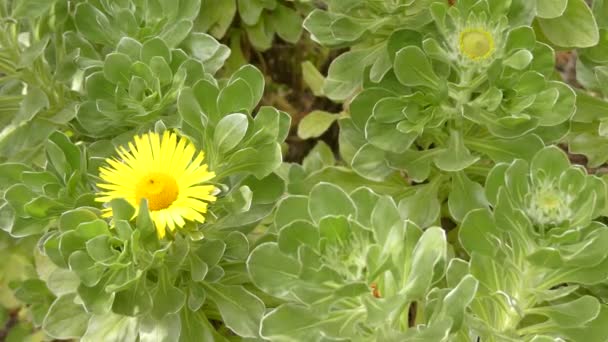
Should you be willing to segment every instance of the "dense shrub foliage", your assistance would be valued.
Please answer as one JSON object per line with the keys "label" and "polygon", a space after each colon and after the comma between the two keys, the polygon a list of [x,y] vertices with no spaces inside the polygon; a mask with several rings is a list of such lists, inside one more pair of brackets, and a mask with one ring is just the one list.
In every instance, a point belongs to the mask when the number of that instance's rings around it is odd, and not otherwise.
{"label": "dense shrub foliage", "polygon": [[81,340],[86,341],[506,341],[608,341],[608,189],[605,166],[608,155],[608,0],[0,0],[0,339],[11,341]]}

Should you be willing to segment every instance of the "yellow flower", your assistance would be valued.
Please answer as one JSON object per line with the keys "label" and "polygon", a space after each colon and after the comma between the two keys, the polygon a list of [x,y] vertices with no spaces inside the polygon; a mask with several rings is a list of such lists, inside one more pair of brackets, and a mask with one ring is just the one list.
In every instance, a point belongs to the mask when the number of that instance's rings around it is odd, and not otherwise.
{"label": "yellow flower", "polygon": [[492,55],[495,49],[494,40],[490,32],[480,28],[469,28],[460,32],[459,39],[459,47],[462,54],[473,60],[485,59]]}
{"label": "yellow flower", "polygon": [[[108,202],[117,198],[123,198],[138,210],[142,199],[147,199],[150,215],[155,224],[159,239],[163,238],[167,227],[172,231],[185,225],[185,220],[204,223],[208,202],[213,202],[217,199],[213,194],[216,188],[212,185],[201,185],[216,176],[213,172],[208,171],[208,166],[203,163],[204,153],[199,151],[185,138],[179,138],[173,133],[166,132],[161,136],[151,132],[137,137],[128,144],[129,150],[123,147],[116,149],[120,158],[110,158],[106,160],[108,165],[100,168],[100,177],[104,182],[96,185],[102,190],[95,199],[99,202]],[[112,216],[111,209],[107,209],[106,216]]]}

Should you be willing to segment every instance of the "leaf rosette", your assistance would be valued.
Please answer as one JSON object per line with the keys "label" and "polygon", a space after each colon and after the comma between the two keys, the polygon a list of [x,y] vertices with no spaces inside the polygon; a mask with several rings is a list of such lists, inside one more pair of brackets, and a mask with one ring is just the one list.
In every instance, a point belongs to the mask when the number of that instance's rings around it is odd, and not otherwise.
{"label": "leaf rosette", "polygon": [[369,80],[364,83],[364,90],[354,98],[350,106],[350,118],[340,119],[341,151],[344,157],[360,175],[375,180],[382,180],[397,171],[405,171],[412,181],[421,182],[429,178],[435,169],[444,172],[456,172],[484,166],[491,162],[508,162],[518,155],[528,159],[546,143],[552,143],[564,137],[569,132],[569,119],[575,111],[575,93],[564,83],[552,80],[554,65],[554,54],[552,48],[538,41],[531,26],[508,26],[509,6],[501,6],[485,1],[462,1],[451,7],[446,4],[432,4],[431,9],[437,32],[423,34],[410,29],[396,30],[389,39],[388,48],[393,68],[380,82]]}
{"label": "leaf rosette", "polygon": [[[469,276],[463,277],[450,288],[437,287],[443,277],[448,259],[445,233],[437,226],[423,231],[414,224],[401,218],[396,205],[390,197],[381,197],[366,188],[359,188],[348,194],[336,186],[328,183],[321,183],[312,188],[309,196],[294,195],[284,198],[278,206],[275,218],[276,241],[260,243],[252,252],[247,263],[248,272],[256,286],[282,303],[264,316],[261,325],[262,337],[274,341],[293,339],[322,340],[326,338],[365,341],[381,337],[387,340],[401,340],[411,338],[442,340],[460,330],[464,311],[476,290],[477,281]],[[421,324],[411,329],[411,320]],[[415,315],[412,310],[417,307]]]}
{"label": "leaf rosette", "polygon": [[[302,17],[301,12],[308,12],[310,7],[307,0],[203,0],[203,4],[205,13],[197,18],[195,27],[220,39],[228,35],[231,39],[240,38],[239,33],[235,34],[235,26],[231,27],[233,31],[228,31],[238,15],[240,27],[245,33],[252,46],[259,51],[264,51],[270,48],[276,35],[286,42],[295,43],[300,39],[302,31]],[[233,44],[233,48],[240,51],[236,44]]]}
{"label": "leaf rosette", "polygon": [[512,338],[528,340],[538,335],[578,340],[587,336],[607,336],[601,325],[608,313],[596,298],[588,295],[581,288],[603,283],[608,277],[606,270],[608,254],[604,247],[608,237],[608,227],[594,220],[605,208],[605,184],[599,178],[587,175],[579,168],[570,166],[565,154],[557,148],[551,147],[539,151],[529,165],[522,160],[496,165],[486,183],[486,192],[493,208],[474,210],[467,214],[459,229],[459,240],[469,256],[468,271],[480,281],[479,291],[471,306],[477,332],[481,338],[507,339]]}
{"label": "leaf rosette", "polygon": [[[84,89],[87,95],[87,100],[81,104],[76,117],[79,129],[85,134],[97,138],[101,138],[126,132],[134,128],[153,123],[158,120],[175,120],[175,112],[174,105],[182,88],[193,85],[197,80],[205,79],[211,82],[216,82],[212,75],[223,63],[229,53],[228,49],[206,34],[193,33],[188,41],[196,41],[199,49],[208,49],[201,58],[191,57],[181,49],[171,49],[163,39],[156,37],[141,43],[129,37],[124,37],[119,41],[115,52],[107,54],[103,62],[96,61],[85,69]],[[105,120],[95,119],[99,117]]]}

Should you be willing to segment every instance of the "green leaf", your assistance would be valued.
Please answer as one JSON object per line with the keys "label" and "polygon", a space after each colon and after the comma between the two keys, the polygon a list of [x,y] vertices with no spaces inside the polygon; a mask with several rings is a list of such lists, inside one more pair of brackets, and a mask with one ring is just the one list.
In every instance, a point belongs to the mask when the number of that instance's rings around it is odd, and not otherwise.
{"label": "green leaf", "polygon": [[334,121],[335,122],[340,116],[335,114],[319,110],[315,110],[306,115],[299,123],[297,133],[299,138],[304,139],[317,138],[327,131]]}
{"label": "green leaf", "polygon": [[230,49],[226,46],[220,43],[210,35],[200,32],[191,32],[181,45],[186,47],[186,51],[190,53],[190,55],[198,61],[202,62],[204,67],[204,71],[211,74],[215,74],[223,65],[230,54]]}
{"label": "green leaf", "polygon": [[151,315],[156,319],[162,319],[167,315],[177,313],[185,305],[186,296],[183,291],[173,285],[167,275],[164,272],[160,277],[159,282],[153,294],[153,305]]}
{"label": "green leaf", "polygon": [[93,314],[104,314],[108,313],[112,309],[112,305],[115,297],[115,293],[109,293],[105,291],[105,282],[101,281],[96,286],[92,287],[87,287],[81,284],[78,288],[77,292],[79,296],[82,300],[85,307],[87,311]]}
{"label": "green leaf", "polygon": [[130,317],[109,313],[104,315],[93,315],[90,321],[86,332],[80,341],[85,342],[106,341],[127,342],[136,340],[138,331],[138,319],[135,317]]}
{"label": "green leaf", "polygon": [[233,113],[235,114],[230,114],[222,118],[216,126],[214,134],[214,142],[215,146],[219,151],[221,153],[227,153],[236,147],[244,137],[247,131],[248,125],[248,119],[246,115],[239,113]]}
{"label": "green leaf", "polygon": [[547,19],[541,18],[538,19],[539,25],[542,30],[544,35],[554,44],[563,47],[573,47],[582,48],[594,46],[599,42],[599,32],[597,24],[591,11],[584,0],[568,0],[567,6],[564,12],[561,16]]}
{"label": "green leaf", "polygon": [[255,25],[245,27],[249,40],[253,46],[255,48],[260,51],[264,51],[269,49],[272,46],[272,42],[274,37],[274,29],[271,24],[267,17],[263,16]]}
{"label": "green leaf", "polygon": [[124,85],[128,84],[130,77],[131,58],[127,55],[120,53],[111,53],[106,56],[103,69],[106,79],[114,83],[121,83]]}
{"label": "green leaf", "polygon": [[29,215],[35,218],[47,218],[55,215],[50,212],[57,208],[58,204],[55,200],[44,196],[40,196],[25,204],[23,210]]}
{"label": "green leaf", "polygon": [[202,112],[201,108],[195,96],[196,85],[194,89],[190,88],[183,88],[180,92],[177,99],[177,106],[179,114],[185,122],[196,130],[197,130],[201,137],[204,133],[204,129],[208,119],[204,112]]}
{"label": "green leaf", "polygon": [[390,229],[401,220],[400,212],[392,198],[388,196],[382,196],[377,202],[373,208],[370,219],[374,232],[377,241],[382,245],[386,245],[389,235]]}
{"label": "green leaf", "polygon": [[145,42],[142,47],[141,54],[141,61],[147,64],[150,63],[153,57],[158,56],[164,59],[168,64],[171,60],[171,54],[169,49],[165,42],[161,39],[156,37]]}
{"label": "green leaf", "polygon": [[[359,93],[353,100],[350,106],[350,118],[357,128],[363,131],[368,120],[375,110],[377,105],[385,110],[388,106],[389,111],[394,112],[394,105],[378,104],[384,101],[390,101],[384,98],[392,98],[394,94],[383,88],[369,88],[371,89],[366,89]],[[383,122],[387,121],[385,117],[379,115],[379,121]],[[346,118],[339,121],[343,122],[349,119]],[[389,117],[394,117],[393,115],[389,115]]]}
{"label": "green leaf", "polygon": [[532,173],[532,178],[538,175],[544,177],[548,180],[558,180],[563,172],[570,168],[570,163],[568,157],[562,150],[555,146],[551,146],[545,148],[537,153],[532,160],[530,166],[530,170]]}
{"label": "green leaf", "polygon": [[217,305],[225,325],[240,336],[245,337],[257,337],[259,333],[259,323],[265,311],[264,303],[257,297],[246,290],[241,286],[228,286],[219,284],[203,283],[205,287],[208,297]]}
{"label": "green leaf", "polygon": [[477,209],[468,213],[464,218],[459,230],[459,238],[460,242],[464,248],[469,254],[476,253],[492,256],[497,252],[497,247],[495,241],[496,237],[494,233],[496,230],[494,219],[488,209]]}
{"label": "green leaf", "polygon": [[544,142],[536,135],[532,134],[528,134],[521,137],[513,139],[480,139],[472,137],[465,137],[465,145],[474,151],[488,155],[493,160],[496,162],[510,162],[515,159],[531,160],[534,155],[544,147]]}
{"label": "green leaf", "polygon": [[260,333],[263,338],[275,341],[321,341],[324,335],[321,329],[323,322],[320,318],[304,306],[292,304],[286,304],[280,306],[266,315],[262,321]]}
{"label": "green leaf", "polygon": [[150,317],[140,320],[139,329],[139,341],[144,342],[170,342],[175,341],[180,334],[181,330],[181,321],[178,314],[173,314],[171,315],[167,315],[164,319],[157,321]]}
{"label": "green leaf", "polygon": [[565,337],[573,341],[589,341],[595,339],[602,340],[607,338],[608,334],[608,328],[605,323],[608,318],[608,308],[602,304],[600,312],[597,318],[583,326],[568,328],[563,327],[559,329],[561,333]]}
{"label": "green leaf", "polygon": [[43,322],[43,330],[51,337],[59,339],[67,339],[80,338],[86,332],[89,317],[83,306],[75,303],[75,294],[68,294],[57,298],[50,308]]}
{"label": "green leaf", "polygon": [[442,152],[444,150],[436,149],[431,150],[408,150],[398,154],[388,154],[388,163],[390,167],[406,171],[409,178],[416,182],[422,182],[429,177],[431,169],[431,163],[437,154]]}
{"label": "green leaf", "polygon": [[132,38],[126,36],[121,38],[116,47],[117,53],[123,54],[128,56],[132,60],[139,60],[141,54],[142,44],[138,41]]}
{"label": "green leaf", "polygon": [[281,251],[292,256],[297,257],[299,247],[305,245],[309,247],[313,250],[318,250],[320,238],[318,229],[311,223],[307,221],[294,221],[282,228],[279,233],[278,243]]}
{"label": "green leaf", "polygon": [[[175,22],[167,26],[159,35],[160,38],[164,40],[167,44],[171,48],[175,47],[183,41],[191,32],[193,25],[191,20],[184,19]],[[194,13],[198,13],[198,9],[193,12]]]}
{"label": "green leaf", "polygon": [[223,257],[230,259],[239,260],[244,260],[248,257],[249,253],[249,242],[247,238],[243,233],[239,232],[232,232],[223,240],[226,244],[226,249],[224,253]]}
{"label": "green leaf", "polygon": [[[191,282],[188,291],[188,296],[187,305],[189,310],[197,311],[203,304],[206,300],[206,292],[203,287],[193,282]],[[184,311],[186,310],[182,310],[182,312]]]}
{"label": "green leaf", "polygon": [[300,265],[297,260],[287,256],[280,251],[277,243],[268,242],[257,246],[252,252],[247,261],[247,270],[254,284],[263,291],[277,297],[284,297],[289,295],[291,286],[298,282]]}
{"label": "green leaf", "polygon": [[387,97],[380,100],[374,105],[373,110],[373,114],[374,118],[380,122],[385,123],[395,123],[406,119],[405,111],[409,103],[399,98],[393,97]]}
{"label": "green leaf", "polygon": [[[31,67],[34,61],[41,56],[44,52],[49,42],[49,36],[46,36],[41,39],[37,41],[33,42],[34,43],[22,52],[18,65],[18,66],[22,68]],[[50,0],[49,3],[53,3]]]}
{"label": "green leaf", "polygon": [[112,216],[114,221],[122,220],[129,221],[134,218],[135,208],[128,202],[125,199],[119,198],[111,200],[110,205],[112,209]]}
{"label": "green leaf", "polygon": [[566,303],[542,307],[534,308],[530,310],[530,314],[537,314],[545,316],[554,324],[558,327],[572,328],[581,326],[597,317],[600,312],[601,306],[597,298],[587,295]]}
{"label": "green leaf", "polygon": [[234,153],[230,158],[225,168],[219,170],[217,179],[221,179],[226,176],[242,172],[248,174],[252,174],[259,179],[264,178],[280,166],[282,159],[281,149],[278,143],[264,145],[259,148],[245,148]]}
{"label": "green leaf", "polygon": [[437,322],[443,319],[451,319],[453,322],[452,331],[458,331],[462,326],[467,308],[475,297],[479,283],[472,275],[468,274],[445,296],[441,305],[441,311],[431,319],[431,326],[433,321]]}
{"label": "green leaf", "polygon": [[413,300],[425,298],[427,292],[430,288],[433,280],[435,266],[446,258],[446,249],[447,243],[445,233],[443,229],[436,227],[431,227],[425,231],[417,243],[413,252],[412,257],[411,271],[410,271],[404,292],[408,299]]}
{"label": "green leaf", "polygon": [[319,222],[323,217],[330,216],[337,216],[356,217],[357,210],[354,203],[344,191],[335,185],[323,182],[315,186],[311,191],[308,206],[311,218],[316,222]]}
{"label": "green leaf", "polygon": [[355,172],[363,177],[376,181],[384,181],[394,170],[389,167],[385,156],[385,152],[370,144],[365,144],[355,154],[352,161],[352,167]]}
{"label": "green leaf", "polygon": [[394,64],[394,71],[399,81],[403,84],[409,86],[424,86],[429,88],[438,89],[440,81],[439,77],[434,72],[428,58],[420,48],[416,46],[408,46],[398,51],[395,57]]}
{"label": "green leaf", "polygon": [[577,134],[572,137],[569,146],[570,152],[576,154],[581,154],[586,156],[588,160],[588,167],[597,167],[603,165],[608,158],[604,151],[608,148],[608,139],[586,132],[585,133]]}
{"label": "green leaf", "polygon": [[251,26],[256,24],[260,18],[261,14],[264,9],[264,5],[262,1],[252,0],[254,1],[244,0],[238,0],[238,4],[239,14],[244,23]]}
{"label": "green leaf", "polygon": [[204,239],[201,246],[197,251],[197,254],[201,259],[204,262],[209,266],[215,266],[221,259],[226,249],[226,245],[223,240],[209,239]]}
{"label": "green leaf", "polygon": [[436,183],[431,183],[423,186],[417,190],[415,194],[401,200],[399,204],[399,210],[403,216],[407,218],[421,227],[427,227],[436,223],[439,218],[441,206],[438,199],[438,191]]}
{"label": "green leaf", "polygon": [[96,285],[100,280],[105,270],[103,266],[96,263],[86,252],[82,251],[76,251],[69,256],[68,262],[70,269],[76,273],[79,277],[84,285],[91,287]]}
{"label": "green leaf", "polygon": [[314,148],[307,155],[302,162],[302,165],[305,171],[311,173],[318,170],[331,166],[335,165],[336,159],[334,153],[331,149],[326,143],[322,141],[318,141]]}
{"label": "green leaf", "polygon": [[234,80],[221,90],[217,99],[217,105],[221,114],[235,113],[243,111],[249,114],[255,105],[253,90],[246,81],[241,78],[238,78]]}
{"label": "green leaf", "polygon": [[100,11],[89,3],[79,3],[76,7],[74,15],[74,21],[78,31],[84,35],[89,40],[95,43],[110,44],[113,42],[113,38],[114,30],[107,17],[104,13]]}
{"label": "green leaf", "polygon": [[27,18],[36,18],[40,17],[45,14],[55,4],[56,0],[22,0],[17,2],[15,7],[11,14],[11,16],[18,19]]}
{"label": "green leaf", "polygon": [[365,135],[371,144],[383,150],[399,154],[405,152],[413,143],[419,134],[418,130],[402,129],[403,124],[407,122],[405,120],[396,125],[393,123],[382,123],[374,118],[370,118],[367,122],[365,129]]}
{"label": "green leaf", "polygon": [[285,197],[278,203],[274,217],[274,223],[277,228],[280,228],[296,220],[310,220],[310,215],[308,211],[309,198],[305,196],[299,196],[291,195],[286,197]]}
{"label": "green leaf", "polygon": [[265,82],[264,76],[259,69],[251,65],[244,65],[235,72],[231,77],[229,83],[236,81],[237,79],[241,79],[247,83],[251,90],[253,97],[253,104],[257,105],[263,96],[264,92]]}
{"label": "green leaf", "polygon": [[302,62],[302,76],[305,83],[308,86],[315,96],[323,96],[323,87],[325,80],[324,76],[322,75],[312,62],[308,61]]}
{"label": "green leaf", "polygon": [[203,281],[208,272],[209,268],[207,264],[202,261],[197,255],[194,254],[189,256],[190,264],[190,273],[193,281],[198,282]]}
{"label": "green leaf", "polygon": [[548,19],[549,18],[553,18],[561,16],[565,11],[569,0],[536,0],[537,17],[542,18]]}
{"label": "green leaf", "polygon": [[97,215],[91,211],[83,208],[70,210],[65,212],[60,216],[58,224],[60,231],[65,232],[69,231],[74,230],[82,223],[90,222],[98,219]]}
{"label": "green leaf", "polygon": [[146,281],[143,279],[138,279],[133,285],[124,290],[115,293],[114,301],[112,307],[112,311],[115,313],[128,316],[136,316],[148,313],[153,306],[152,297],[146,285]]}
{"label": "green leaf", "polygon": [[383,51],[386,46],[385,43],[382,43],[368,48],[357,50],[352,50],[342,54],[335,59],[330,65],[323,90],[324,94],[329,98],[336,101],[342,101],[347,99],[355,93],[361,85],[363,81],[365,67],[372,64]]}
{"label": "green leaf", "polygon": [[452,176],[452,187],[448,199],[448,205],[451,216],[458,222],[461,222],[467,213],[475,209],[487,208],[489,204],[486,198],[485,199],[484,189],[480,184],[469,179],[464,172],[458,172]]}
{"label": "green leaf", "polygon": [[263,179],[258,179],[253,176],[247,177],[241,184],[249,187],[253,193],[252,203],[259,204],[265,204],[276,203],[279,198],[285,193],[285,181],[276,174],[272,173]]}
{"label": "green leaf", "polygon": [[221,336],[218,340],[218,335],[215,331],[215,329],[207,319],[202,310],[195,312],[188,310],[182,310],[181,315],[181,331],[179,337],[179,342],[189,342],[212,341],[221,340]]}
{"label": "green leaf", "polygon": [[167,85],[171,83],[173,79],[173,74],[167,61],[159,56],[153,56],[150,61],[150,68],[153,73],[159,80],[161,86]]}
{"label": "green leaf", "polygon": [[296,43],[301,37],[303,27],[302,26],[303,20],[298,10],[285,6],[279,3],[270,18],[278,36],[285,41],[292,43]]}
{"label": "green leaf", "polygon": [[533,55],[529,50],[521,49],[505,59],[503,62],[504,65],[512,68],[518,70],[523,70],[531,63],[533,59]]}
{"label": "green leaf", "polygon": [[47,282],[47,287],[57,296],[61,296],[67,294],[75,293],[79,285],[80,281],[77,275],[73,272],[67,269],[57,268],[52,271],[48,277]]}
{"label": "green leaf", "polygon": [[466,147],[460,132],[454,130],[450,132],[449,146],[445,150],[437,154],[434,160],[437,167],[444,171],[455,172],[465,169],[479,160],[479,158],[472,155]]}
{"label": "green leaf", "polygon": [[460,283],[469,273],[469,266],[468,262],[458,258],[454,258],[449,261],[448,267],[446,271],[446,281],[448,287],[456,287],[458,283]]}
{"label": "green leaf", "polygon": [[312,40],[319,43],[323,45],[335,45],[337,40],[332,31],[331,26],[333,18],[327,11],[322,10],[318,8],[314,8],[309,14],[304,21],[303,26],[310,34]]}
{"label": "green leaf", "polygon": [[4,190],[5,185],[8,184],[16,183],[21,180],[23,172],[30,171],[29,167],[23,164],[17,163],[2,163],[0,166],[0,184],[2,184],[2,189]]}

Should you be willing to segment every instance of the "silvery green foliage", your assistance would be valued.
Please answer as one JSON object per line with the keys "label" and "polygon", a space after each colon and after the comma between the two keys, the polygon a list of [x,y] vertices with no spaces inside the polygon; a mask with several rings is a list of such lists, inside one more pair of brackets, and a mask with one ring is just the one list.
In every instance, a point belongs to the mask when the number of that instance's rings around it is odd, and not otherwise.
{"label": "silvery green foliage", "polygon": [[[15,2],[15,7],[0,1],[3,21],[2,70],[9,77],[1,79],[3,110],[11,113],[3,139],[2,161],[11,160],[0,165],[0,189],[3,195],[0,208],[2,234],[15,240],[15,245],[31,246],[35,239],[36,270],[12,279],[16,298],[29,305],[32,323],[51,339],[170,341],[226,340],[230,336],[257,338],[265,304],[252,290],[244,265],[249,252],[248,233],[268,215],[286,187],[284,181],[273,173],[282,161],[280,144],[286,139],[290,124],[290,115],[267,106],[256,109],[265,88],[264,76],[254,67],[246,64],[224,79],[213,77],[229,54],[229,49],[207,34],[190,30],[201,5],[198,1],[98,1],[67,3],[50,1],[45,6]],[[214,181],[220,191],[204,225],[191,223],[169,239],[158,241],[144,202],[137,218],[126,201],[113,201],[113,219],[103,218],[100,205],[94,201],[99,167],[135,134],[152,130],[159,132],[170,129],[177,131],[206,153],[206,162],[216,174]],[[29,19],[42,28],[34,33],[22,33]],[[19,37],[15,46],[3,45]],[[14,115],[14,106],[23,108]],[[19,20],[7,20],[9,14]]]}
{"label": "silvery green foliage", "polygon": [[[175,102],[181,87],[201,78],[208,78],[218,70],[229,55],[229,49],[207,34],[191,30],[200,7],[200,0],[166,1],[53,1],[35,2],[27,1],[1,2],[2,24],[1,70],[7,77],[0,78],[0,87],[3,98],[0,109],[3,113],[4,130],[0,142],[2,161],[34,162],[43,165],[43,144],[55,129],[74,129],[80,134],[95,138],[114,136],[132,129],[139,124],[152,124],[160,118],[175,123]],[[28,31],[30,20],[37,28],[34,33]]]}
{"label": "silvery green foliage", "polygon": [[604,325],[608,312],[601,302],[581,288],[605,282],[608,253],[604,247],[608,237],[608,226],[591,220],[606,213],[606,184],[597,177],[587,175],[580,168],[570,166],[565,154],[557,148],[550,147],[537,152],[530,164],[519,159],[509,164],[498,164],[487,179],[486,192],[493,206],[492,210],[480,209],[469,212],[460,226],[459,237],[461,244],[470,256],[470,260],[460,265],[478,280],[480,285],[469,316],[472,329],[483,339],[502,341],[511,339],[530,340],[541,338],[559,338],[575,341],[589,339],[604,340],[608,333]]}
{"label": "silvery green foliage", "polygon": [[344,100],[353,96],[361,86],[365,77],[363,72],[369,68],[369,78],[375,82],[380,81],[392,67],[392,58],[390,48],[390,36],[396,31],[403,29],[412,29],[421,28],[432,21],[429,6],[439,0],[405,1],[407,0],[389,1],[357,0],[325,0],[328,9],[316,9],[309,14],[304,23],[304,27],[311,33],[311,38],[322,45],[332,47],[351,47],[350,51],[342,54],[331,63],[323,91],[326,96],[335,100]]}
{"label": "silvery green foliage", "polygon": [[[575,93],[564,83],[551,80],[554,66],[554,54],[549,46],[536,41],[534,31],[528,26],[509,27],[506,9],[492,8],[483,0],[468,8],[467,2],[451,7],[444,4],[436,4],[430,7],[438,34],[426,34],[406,29],[395,32],[392,39],[393,71],[381,83],[366,82],[365,89],[352,102],[351,119],[342,119],[344,145],[350,144],[359,150],[353,155],[345,155],[355,170],[374,179],[381,179],[397,170],[407,171],[416,182],[427,179],[432,168],[450,172],[464,170],[483,158],[497,162],[510,160],[513,155],[529,156],[542,147],[542,142],[552,142],[565,135],[569,128],[568,120],[574,112]],[[493,46],[483,58],[471,59],[462,48],[463,35],[470,29],[480,30],[487,34]],[[353,139],[358,134],[365,139]]]}
{"label": "silvery green foliage", "polygon": [[[477,181],[485,176],[493,163],[508,162],[517,156],[528,160],[546,144],[561,140],[570,130],[570,120],[575,110],[575,93],[567,84],[554,80],[554,51],[549,45],[539,42],[529,20],[515,25],[509,23],[516,20],[517,6],[501,2],[463,1],[453,6],[443,3],[430,4],[429,9],[433,22],[423,29],[396,29],[387,39],[386,49],[391,61],[391,68],[379,81],[371,77],[363,83],[363,90],[350,102],[350,117],[340,119],[340,148],[343,157],[359,175],[375,181],[382,181],[401,171],[413,182],[429,182],[419,187],[406,210],[412,212],[414,222],[421,225],[436,223],[440,213],[440,204],[447,199],[451,218],[459,223],[469,210],[489,206]],[[479,51],[474,50],[477,43],[482,44]],[[448,194],[439,190],[449,186]],[[415,206],[428,212],[422,214]]]}
{"label": "silvery green foliage", "polygon": [[240,28],[245,31],[246,36],[253,47],[258,50],[263,51],[270,48],[276,35],[286,42],[295,43],[300,39],[302,31],[302,13],[309,9],[308,0],[201,0],[205,13],[198,18],[195,25],[198,29],[208,32],[218,39],[235,32],[228,32],[235,20],[240,23]]}
{"label": "silvery green foliage", "polygon": [[129,37],[123,37],[118,43],[115,51],[106,55],[103,61],[80,61],[88,64],[83,71],[84,88],[87,98],[79,107],[76,117],[78,123],[77,127],[83,134],[97,138],[102,138],[154,123],[158,120],[166,120],[171,123],[175,121],[175,103],[180,92],[184,87],[193,85],[197,80],[204,79],[215,82],[211,76],[222,64],[229,53],[228,48],[221,45],[208,35],[199,33],[190,35],[189,42],[201,48],[206,47],[216,50],[202,59],[187,55],[182,49],[170,49],[163,39],[153,38],[141,43]]}
{"label": "silvery green foliage", "polygon": [[597,167],[605,163],[608,158],[603,152],[608,142],[606,138],[606,121],[605,114],[608,107],[606,103],[607,94],[605,85],[608,80],[608,60],[606,56],[608,45],[606,38],[608,34],[608,23],[605,18],[608,11],[608,2],[601,0],[594,2],[592,8],[599,30],[599,38],[597,44],[577,50],[578,58],[575,65],[571,66],[576,68],[576,81],[587,89],[591,90],[593,94],[583,91],[577,92],[577,111],[573,119],[573,128],[569,138],[570,147],[573,153],[582,154],[588,158],[590,166]]}
{"label": "silvery green foliage", "polygon": [[[590,8],[583,0],[391,0],[114,0],[0,0],[0,258],[0,323],[17,307],[28,321],[14,330],[34,330],[48,339],[155,341],[600,341],[608,340],[608,228],[605,224],[608,191],[602,166],[606,161],[608,0],[595,0]],[[122,199],[111,201],[114,218],[105,217],[96,197],[99,167],[134,135],[152,131],[175,131],[204,153],[218,191],[204,224],[192,223],[159,241],[144,200],[138,213]],[[342,50],[329,66],[326,79],[310,67],[322,65],[326,51],[304,51],[313,60],[304,65],[316,83],[312,93],[345,103],[339,116],[319,109],[302,121],[298,134],[302,139],[319,137],[337,120],[340,130],[338,147],[319,140],[300,164],[282,162],[291,125],[290,114],[265,105],[265,88],[283,95],[285,90],[251,64],[239,65],[244,33],[259,63],[276,37],[295,44],[301,37],[302,25],[319,45]],[[576,51],[576,92],[559,79],[555,50]],[[587,168],[571,164],[572,153],[584,154]]]}
{"label": "silvery green foliage", "polygon": [[[284,198],[278,205],[273,228],[276,232],[276,241],[261,243],[254,249],[247,262],[247,268],[254,284],[268,294],[280,299],[282,303],[265,315],[261,324],[261,336],[272,341],[297,340],[313,341],[347,339],[352,341],[427,339],[442,341],[455,336],[461,331],[465,311],[477,288],[477,280],[470,276],[465,276],[451,287],[441,286],[449,260],[445,232],[436,226],[423,231],[413,223],[401,218],[397,206],[390,197],[380,196],[365,187],[359,188],[348,194],[337,186],[327,183],[320,183],[313,187],[308,196],[294,195]],[[421,324],[409,329],[413,320]]]}
{"label": "silvery green foliage", "polygon": [[[107,338],[107,333],[133,340],[155,341],[159,338],[184,341],[198,341],[201,336],[223,341],[228,333],[253,338],[258,337],[259,324],[265,309],[265,303],[245,287],[251,285],[245,269],[250,243],[246,235],[273,210],[273,205],[284,192],[285,182],[272,172],[281,164],[280,144],[286,137],[290,119],[287,114],[270,107],[261,107],[254,119],[250,113],[260,99],[264,86],[262,75],[253,66],[244,66],[222,84],[210,76],[182,89],[176,101],[179,117],[174,127],[207,153],[206,161],[216,173],[214,180],[220,190],[217,201],[209,210],[206,224],[190,223],[167,240],[158,240],[145,203],[134,219],[134,209],[124,200],[112,201],[113,218],[109,221],[102,216],[99,204],[94,202],[95,185],[100,165],[115,153],[111,141],[75,145],[65,134],[54,133],[45,146],[48,163],[45,170],[37,171],[18,163],[5,163],[0,168],[3,181],[2,229],[15,238],[34,236],[40,239],[36,248],[46,268],[43,279],[29,279],[17,286],[18,297],[33,307],[35,323],[42,326],[45,333],[54,338],[81,338],[87,342]],[[161,120],[153,126],[158,132],[167,129]],[[221,319],[223,332],[213,322]]]}

